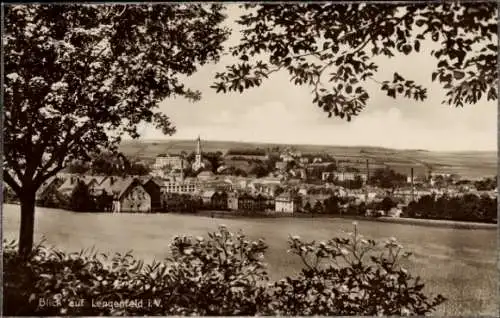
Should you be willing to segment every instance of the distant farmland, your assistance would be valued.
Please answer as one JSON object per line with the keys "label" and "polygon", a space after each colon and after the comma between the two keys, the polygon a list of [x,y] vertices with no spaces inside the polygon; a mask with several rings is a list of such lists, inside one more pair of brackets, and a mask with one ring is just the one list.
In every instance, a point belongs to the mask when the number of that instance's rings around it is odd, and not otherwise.
{"label": "distant farmland", "polygon": [[[210,152],[220,151],[224,153],[230,149],[260,149],[265,150],[277,147],[281,149],[290,146],[303,153],[327,153],[339,160],[344,160],[361,163],[367,159],[372,163],[394,166],[399,171],[409,170],[413,167],[420,171],[427,170],[431,168],[433,172],[442,173],[455,173],[467,178],[478,178],[497,175],[497,154],[493,151],[442,152],[419,150],[403,150],[375,147],[304,145],[293,145],[262,143],[256,143],[221,141],[208,141],[202,140],[203,151]],[[162,153],[178,154],[184,151],[189,153],[195,150],[195,140],[170,140],[166,141],[123,141],[120,150],[127,156],[148,160],[152,159]]]}

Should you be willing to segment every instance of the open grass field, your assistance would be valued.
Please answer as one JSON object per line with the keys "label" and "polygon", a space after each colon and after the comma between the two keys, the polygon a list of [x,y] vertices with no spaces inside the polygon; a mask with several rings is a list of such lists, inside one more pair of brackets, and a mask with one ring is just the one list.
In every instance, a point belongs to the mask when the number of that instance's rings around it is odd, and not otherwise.
{"label": "open grass field", "polygon": [[[168,255],[168,246],[173,236],[181,234],[202,235],[217,228],[217,224],[224,224],[232,231],[243,230],[251,239],[264,238],[269,246],[266,256],[272,280],[296,273],[302,267],[299,259],[287,253],[287,235],[299,235],[304,239],[324,240],[341,234],[343,230],[352,230],[352,221],[344,219],[316,219],[288,218],[266,219],[221,219],[197,216],[166,214],[143,215],[135,214],[80,214],[64,211],[38,208],[36,214],[36,241],[45,236],[47,244],[55,246],[66,251],[77,251],[94,246],[101,252],[125,252],[132,249],[135,255],[147,261],[154,259],[161,259]],[[426,290],[430,293],[440,293],[449,299],[436,314],[450,316],[475,316],[479,315],[498,316],[498,279],[496,262],[497,230],[487,229],[466,230],[368,221],[359,220],[358,227],[363,236],[375,239],[384,239],[394,236],[410,251],[414,253],[409,270],[421,276],[426,283]],[[20,208],[14,205],[3,205],[3,237],[9,239],[17,239],[20,218],[19,214]]]}
{"label": "open grass field", "polygon": [[[388,165],[407,166],[408,173],[411,167],[432,167],[432,172],[443,173],[455,173],[467,178],[475,179],[497,175],[497,154],[493,151],[443,152],[419,150],[402,150],[373,147],[313,145],[290,145],[304,153],[317,153],[326,152],[338,159],[354,161],[370,159],[371,162],[383,163]],[[195,140],[179,140],[145,141],[123,141],[119,149],[127,156],[145,159],[151,159],[162,153],[178,154],[182,151],[191,152],[195,150]],[[277,147],[283,148],[287,145],[277,144],[254,143],[223,141],[208,141],[202,140],[203,151],[211,152],[220,151],[224,152],[230,149],[265,149]]]}

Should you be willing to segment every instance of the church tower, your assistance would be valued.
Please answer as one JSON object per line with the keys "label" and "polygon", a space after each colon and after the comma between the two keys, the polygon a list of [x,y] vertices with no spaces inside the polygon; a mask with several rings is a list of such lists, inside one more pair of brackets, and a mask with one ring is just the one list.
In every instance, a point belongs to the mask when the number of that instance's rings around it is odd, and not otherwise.
{"label": "church tower", "polygon": [[193,167],[194,170],[198,170],[198,169],[202,168],[202,158],[201,141],[200,136],[198,136],[196,145],[195,160]]}

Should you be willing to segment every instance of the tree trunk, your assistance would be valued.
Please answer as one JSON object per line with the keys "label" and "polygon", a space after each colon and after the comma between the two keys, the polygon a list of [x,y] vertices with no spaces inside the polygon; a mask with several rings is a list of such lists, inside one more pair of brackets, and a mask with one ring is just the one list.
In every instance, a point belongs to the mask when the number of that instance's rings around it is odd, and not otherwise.
{"label": "tree trunk", "polygon": [[35,192],[31,191],[26,191],[20,196],[21,210],[21,220],[19,240],[19,254],[24,257],[28,256],[31,252],[33,247],[34,232],[35,210]]}

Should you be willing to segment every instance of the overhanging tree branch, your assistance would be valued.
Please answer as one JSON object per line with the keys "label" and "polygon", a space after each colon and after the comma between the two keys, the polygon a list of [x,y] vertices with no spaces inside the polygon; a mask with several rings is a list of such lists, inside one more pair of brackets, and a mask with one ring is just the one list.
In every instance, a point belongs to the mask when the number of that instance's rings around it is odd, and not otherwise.
{"label": "overhanging tree branch", "polygon": [[[54,151],[51,156],[47,163],[40,168],[34,179],[36,184],[40,184],[51,176],[57,174],[64,166],[64,162],[70,152],[72,147],[75,143],[79,142],[81,138],[87,131],[92,125],[92,123],[88,122],[81,127],[72,135],[68,135],[62,145],[57,146],[57,150]],[[53,170],[48,173],[44,175],[43,172],[48,171],[53,165],[57,165]]]}
{"label": "overhanging tree branch", "polygon": [[21,192],[21,185],[16,182],[15,180],[8,171],[4,168],[3,171],[3,177],[5,182],[15,191],[18,196],[20,196]]}

